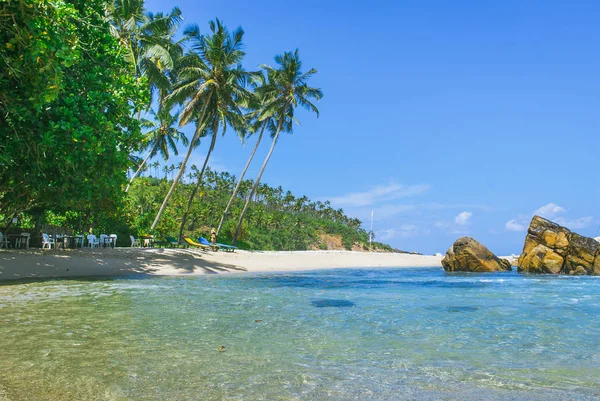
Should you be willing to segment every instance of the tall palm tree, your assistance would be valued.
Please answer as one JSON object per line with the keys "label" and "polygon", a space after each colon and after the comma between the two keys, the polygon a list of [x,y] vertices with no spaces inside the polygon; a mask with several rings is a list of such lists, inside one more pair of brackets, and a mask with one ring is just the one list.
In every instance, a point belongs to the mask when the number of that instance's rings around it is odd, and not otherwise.
{"label": "tall palm tree", "polygon": [[[262,121],[257,118],[261,112],[261,107],[266,106],[266,100],[264,96],[265,91],[256,90],[255,94],[256,104],[257,108],[247,116],[250,121],[249,126],[250,135],[255,132],[259,132],[259,136],[243,170],[238,179],[236,186],[231,195],[217,227],[216,234],[218,236],[225,218],[226,218],[238,192],[247,171],[252,161],[257,149],[261,142],[265,130],[269,125],[271,131],[274,132],[276,123],[273,118],[266,118]],[[257,87],[267,85],[267,80],[265,79],[263,74],[257,74],[256,77]]]}
{"label": "tall palm tree", "polygon": [[[143,0],[115,0],[107,6],[106,13],[112,35],[118,39],[122,46],[126,49],[125,58],[131,66],[132,75],[139,77],[146,77],[148,82],[149,100],[147,107],[148,111],[155,95],[159,95],[158,113],[152,113],[157,119],[158,127],[148,126],[147,122],[142,124],[156,133],[160,131],[159,126],[164,130],[172,127],[169,111],[164,111],[164,100],[170,91],[174,79],[173,72],[178,59],[183,55],[183,44],[188,38],[184,36],[181,40],[175,40],[175,34],[182,21],[181,11],[176,7],[168,14],[159,13],[155,14],[150,13],[144,14]],[[135,163],[137,169],[126,188],[127,193],[133,180],[140,172],[148,159],[156,154],[152,133],[143,145],[153,141],[151,150],[146,158],[141,164]],[[137,109],[137,117],[140,121],[142,109]],[[166,135],[178,135],[173,132]]]}
{"label": "tall palm tree", "polygon": [[319,111],[310,99],[320,100],[323,95],[321,89],[309,87],[306,82],[311,76],[317,73],[314,68],[305,73],[301,72],[302,65],[297,48],[294,52],[286,52],[282,55],[277,55],[274,60],[280,67],[261,66],[266,71],[269,84],[258,89],[267,100],[258,120],[263,120],[275,116],[277,120],[277,127],[272,139],[272,144],[253,186],[249,196],[240,215],[237,227],[232,241],[234,245],[239,235],[247,208],[257,189],[267,164],[272,154],[282,128],[286,126],[291,129],[291,124],[294,120],[294,110],[299,105],[319,115]]}
{"label": "tall palm tree", "polygon": [[167,108],[161,108],[157,114],[151,108],[150,113],[154,118],[151,120],[143,119],[141,125],[145,128],[149,130],[145,135],[144,139],[144,143],[150,150],[130,180],[125,190],[127,193],[133,181],[146,164],[149,159],[160,153],[166,162],[169,158],[169,149],[173,154],[178,155],[177,147],[177,143],[180,139],[184,146],[188,146],[188,140],[184,133],[180,131],[176,128],[177,121],[179,117],[178,113],[172,115]]}
{"label": "tall palm tree", "polygon": [[[242,49],[243,30],[239,27],[231,33],[218,19],[209,23],[211,33],[207,35],[200,35],[197,25],[189,29],[184,33],[191,38],[193,51],[180,59],[180,66],[178,70],[178,83],[168,99],[168,103],[183,103],[180,115],[180,126],[194,120],[196,127],[195,133],[177,176],[174,180],[162,204],[150,229],[155,229],[177,184],[182,176],[194,146],[202,135],[207,135],[209,130],[213,132],[212,144],[207,155],[205,166],[212,151],[216,137],[215,121],[220,121],[224,129],[227,124],[233,125],[234,129],[240,127],[239,121],[243,119],[241,108],[249,103],[251,93],[245,88],[249,75],[240,65],[245,53]],[[201,175],[197,182],[201,182]]]}

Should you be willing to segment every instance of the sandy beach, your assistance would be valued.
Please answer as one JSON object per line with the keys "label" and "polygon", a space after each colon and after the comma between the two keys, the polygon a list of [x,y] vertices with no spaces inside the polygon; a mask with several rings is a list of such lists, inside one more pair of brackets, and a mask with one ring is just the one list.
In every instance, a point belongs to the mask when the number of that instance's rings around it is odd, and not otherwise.
{"label": "sandy beach", "polygon": [[195,275],[225,273],[264,272],[283,272],[338,268],[441,267],[441,256],[432,256],[389,253],[375,253],[344,251],[296,251],[292,252],[256,251],[243,251],[239,250],[234,253],[216,252],[205,252],[193,249],[127,248],[114,249],[42,250],[37,249],[0,251],[0,280],[11,280],[29,278],[41,278],[91,276],[154,275]]}

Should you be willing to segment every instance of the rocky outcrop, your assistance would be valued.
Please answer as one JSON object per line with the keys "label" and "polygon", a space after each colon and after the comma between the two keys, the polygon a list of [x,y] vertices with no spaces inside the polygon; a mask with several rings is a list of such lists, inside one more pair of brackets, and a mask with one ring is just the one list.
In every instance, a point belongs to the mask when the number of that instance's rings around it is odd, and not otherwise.
{"label": "rocky outcrop", "polygon": [[538,216],[534,216],[530,224],[522,253],[518,261],[518,271],[528,273],[562,274],[581,275],[600,275],[600,243],[594,239],[581,236],[557,224]]}
{"label": "rocky outcrop", "polygon": [[468,237],[460,237],[447,252],[445,256],[442,260],[442,265],[445,270],[451,272],[457,271],[468,272],[486,272],[507,271],[511,271],[511,263],[507,260],[498,258],[484,246],[472,238]]}

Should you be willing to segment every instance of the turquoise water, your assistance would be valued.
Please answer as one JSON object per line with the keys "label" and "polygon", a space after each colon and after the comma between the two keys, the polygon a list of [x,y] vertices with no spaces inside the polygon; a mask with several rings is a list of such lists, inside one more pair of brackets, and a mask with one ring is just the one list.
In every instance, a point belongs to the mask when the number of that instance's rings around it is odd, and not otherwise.
{"label": "turquoise water", "polygon": [[178,277],[53,280],[0,285],[0,400],[439,400],[600,400],[600,278],[592,277],[525,276],[514,273],[482,274],[447,274],[440,269],[413,269],[361,270],[342,269],[292,274],[254,274]]}

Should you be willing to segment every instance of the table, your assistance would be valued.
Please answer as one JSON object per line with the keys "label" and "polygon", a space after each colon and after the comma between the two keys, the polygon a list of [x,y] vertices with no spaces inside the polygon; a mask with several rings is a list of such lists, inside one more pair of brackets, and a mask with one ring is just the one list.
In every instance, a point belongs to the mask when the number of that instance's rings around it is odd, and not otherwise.
{"label": "table", "polygon": [[116,237],[106,236],[107,237],[101,236],[100,239],[100,246],[104,248],[109,247],[110,247],[114,248],[116,245]]}
{"label": "table", "polygon": [[71,248],[79,248],[77,247],[83,248],[84,244],[84,235],[74,235],[76,236],[68,235],[57,235],[55,236],[50,236],[50,238],[54,238],[55,242],[55,247],[64,249]]}
{"label": "table", "polygon": [[9,240],[14,248],[21,248],[28,249],[29,247],[30,234],[26,233],[23,233],[19,234],[7,234],[6,236]]}
{"label": "table", "polygon": [[71,237],[73,241],[72,244],[74,248],[78,248],[76,247],[83,248],[84,246],[84,236],[82,235],[76,235]]}
{"label": "table", "polygon": [[154,240],[153,236],[141,236],[142,243],[142,247],[154,247]]}

